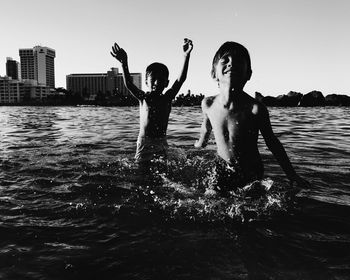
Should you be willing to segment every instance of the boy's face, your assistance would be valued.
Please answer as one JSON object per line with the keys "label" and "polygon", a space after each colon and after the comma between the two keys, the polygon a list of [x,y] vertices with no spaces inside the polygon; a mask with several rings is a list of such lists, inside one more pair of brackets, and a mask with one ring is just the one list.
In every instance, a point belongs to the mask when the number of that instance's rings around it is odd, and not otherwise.
{"label": "boy's face", "polygon": [[248,69],[248,64],[245,58],[235,52],[231,52],[223,55],[218,61],[215,68],[216,70],[216,78],[220,85],[222,83],[228,83],[231,87],[243,87],[250,78],[252,70]]}
{"label": "boy's face", "polygon": [[164,89],[165,88],[167,87],[169,82],[167,78],[160,74],[156,74],[150,73],[152,74],[147,75],[146,80],[146,84],[150,92],[162,93]]}

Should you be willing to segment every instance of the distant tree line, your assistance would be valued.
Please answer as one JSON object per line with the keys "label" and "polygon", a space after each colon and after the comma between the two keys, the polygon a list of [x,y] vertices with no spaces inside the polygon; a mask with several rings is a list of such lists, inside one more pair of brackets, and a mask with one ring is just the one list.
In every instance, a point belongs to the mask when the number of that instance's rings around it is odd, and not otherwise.
{"label": "distant tree line", "polygon": [[[125,95],[120,94],[117,92],[102,92],[100,91],[95,94],[92,94],[86,89],[81,92],[73,92],[64,88],[60,87],[55,89],[55,92],[49,95],[48,95],[46,99],[38,100],[32,100],[27,97],[19,104],[5,104],[8,105],[38,105],[61,106],[91,105],[102,106],[134,106],[138,105],[138,101],[131,94]],[[187,94],[181,93],[176,98],[173,102],[173,106],[195,106],[200,105],[204,95],[195,95],[188,91]]]}
{"label": "distant tree line", "polygon": [[190,90],[186,95],[182,93],[177,96],[173,103],[174,106],[196,106],[200,105],[202,100],[203,100],[204,96],[203,94],[195,95],[190,93]]}
{"label": "distant tree line", "polygon": [[104,92],[100,91],[95,94],[92,94],[88,91],[84,89],[82,93],[69,91],[63,88],[56,88],[56,93],[49,96],[48,97],[45,103],[49,105],[85,105],[108,106],[133,106],[138,105],[138,101],[130,95],[121,95],[116,92],[109,92],[111,91]]}
{"label": "distant tree line", "polygon": [[350,96],[342,94],[332,94],[324,96],[321,92],[315,90],[305,94],[298,92],[291,91],[287,94],[278,95],[277,97],[265,96],[258,92],[255,93],[255,98],[267,106],[276,107],[300,107],[333,106],[350,106]]}
{"label": "distant tree line", "polygon": [[[55,89],[54,93],[49,94],[46,98],[41,100],[31,99],[30,94],[26,93],[20,103],[15,103],[11,104],[5,103],[0,105],[21,105],[25,106],[30,105],[67,106],[85,105],[106,106],[134,106],[138,105],[138,101],[130,94],[124,95],[117,92],[116,90],[112,92],[98,92],[92,95],[86,88],[81,92],[73,92],[61,87]],[[255,93],[255,98],[267,106],[280,107],[296,107],[331,106],[350,106],[350,96],[342,94],[332,94],[325,96],[323,96],[322,92],[315,90],[305,94],[298,92],[291,91],[287,94],[278,95],[277,97],[265,96],[258,92]],[[173,102],[173,106],[199,106],[204,97],[204,94],[194,95],[189,89],[186,94],[182,93],[177,95],[177,96]]]}

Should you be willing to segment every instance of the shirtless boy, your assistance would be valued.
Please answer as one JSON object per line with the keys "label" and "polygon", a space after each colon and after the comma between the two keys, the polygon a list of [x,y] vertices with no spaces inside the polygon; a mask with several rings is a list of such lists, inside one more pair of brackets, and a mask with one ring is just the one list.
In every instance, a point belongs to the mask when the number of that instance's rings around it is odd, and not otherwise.
{"label": "shirtless boy", "polygon": [[171,108],[171,104],[176,95],[179,91],[186,78],[189,64],[190,54],[193,48],[192,40],[184,39],[183,49],[184,59],[183,65],[180,74],[172,86],[163,94],[164,89],[168,86],[169,82],[168,78],[169,74],[168,69],[164,64],[158,63],[153,63],[146,68],[146,85],[149,92],[145,92],[135,86],[132,81],[128,66],[127,53],[115,43],[112,47],[111,55],[117,59],[122,65],[124,82],[126,87],[134,97],[139,100],[140,110],[140,129],[137,144],[135,159],[139,162],[149,161],[156,157],[162,156],[166,158],[167,146],[166,134]]}
{"label": "shirtless boy", "polygon": [[264,105],[253,98],[243,91],[245,84],[251,77],[252,73],[249,53],[245,47],[235,42],[227,42],[222,45],[214,56],[211,75],[218,82],[219,90],[219,94],[214,96],[206,97],[202,102],[202,108],[204,119],[202,124],[200,137],[195,144],[196,147],[205,147],[209,139],[212,130],[213,132],[217,146],[218,158],[217,171],[218,179],[218,190],[225,188],[232,189],[243,186],[252,181],[262,179],[263,175],[263,165],[257,144],[259,131],[261,132],[267,146],[271,151],[291,182],[295,182],[301,187],[307,183],[296,174],[282,145],[273,132],[270,122],[268,110]]}

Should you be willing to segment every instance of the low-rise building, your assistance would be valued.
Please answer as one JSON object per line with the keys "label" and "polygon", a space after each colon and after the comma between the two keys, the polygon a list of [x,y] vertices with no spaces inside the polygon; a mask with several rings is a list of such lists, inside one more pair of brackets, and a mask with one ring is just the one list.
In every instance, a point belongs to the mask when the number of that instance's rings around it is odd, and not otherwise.
{"label": "low-rise building", "polygon": [[35,80],[24,80],[20,81],[18,80],[14,80],[10,77],[4,76],[6,77],[0,77],[0,104],[17,104],[28,101],[44,101],[51,92],[50,87],[40,84]]}
{"label": "low-rise building", "polygon": [[[124,85],[123,78],[122,74],[118,72],[118,68],[111,68],[111,70],[106,73],[75,74],[71,74],[66,76],[66,86],[67,90],[80,95],[88,99],[90,96],[100,94],[98,93],[107,94],[116,94],[120,96],[128,95],[128,91]],[[141,89],[142,83],[141,73],[131,73],[131,77],[134,83],[137,87]]]}

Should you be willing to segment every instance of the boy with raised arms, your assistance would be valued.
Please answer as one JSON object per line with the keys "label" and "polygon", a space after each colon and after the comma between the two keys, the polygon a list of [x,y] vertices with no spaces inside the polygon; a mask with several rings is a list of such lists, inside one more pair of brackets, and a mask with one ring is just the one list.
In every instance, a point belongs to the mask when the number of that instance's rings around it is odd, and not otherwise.
{"label": "boy with raised arms", "polygon": [[195,143],[195,147],[205,147],[213,130],[217,148],[218,158],[216,163],[217,183],[214,190],[226,192],[242,187],[251,182],[263,178],[263,165],[257,144],[260,131],[267,145],[291,182],[296,182],[300,188],[308,183],[297,175],[282,145],[273,132],[270,122],[269,114],[266,107],[243,91],[246,82],[250,79],[252,74],[250,57],[247,49],[239,43],[233,42],[226,42],[219,48],[214,57],[212,65],[212,77],[218,82],[219,94],[214,96],[206,97],[202,102],[202,108],[204,119],[201,128],[200,138]]}
{"label": "boy with raised arms", "polygon": [[192,41],[188,39],[184,39],[183,50],[184,59],[182,68],[178,77],[170,88],[163,93],[164,89],[168,86],[169,82],[168,78],[169,74],[168,69],[164,64],[158,63],[153,63],[146,68],[146,85],[148,88],[148,92],[144,92],[133,84],[128,67],[128,62],[127,53],[115,43],[112,47],[111,55],[117,59],[122,65],[124,82],[126,87],[133,96],[139,100],[140,112],[140,127],[135,158],[139,162],[149,161],[159,156],[166,157],[168,143],[167,145],[166,134],[172,102],[182,85],[186,79],[190,56],[193,46]]}

